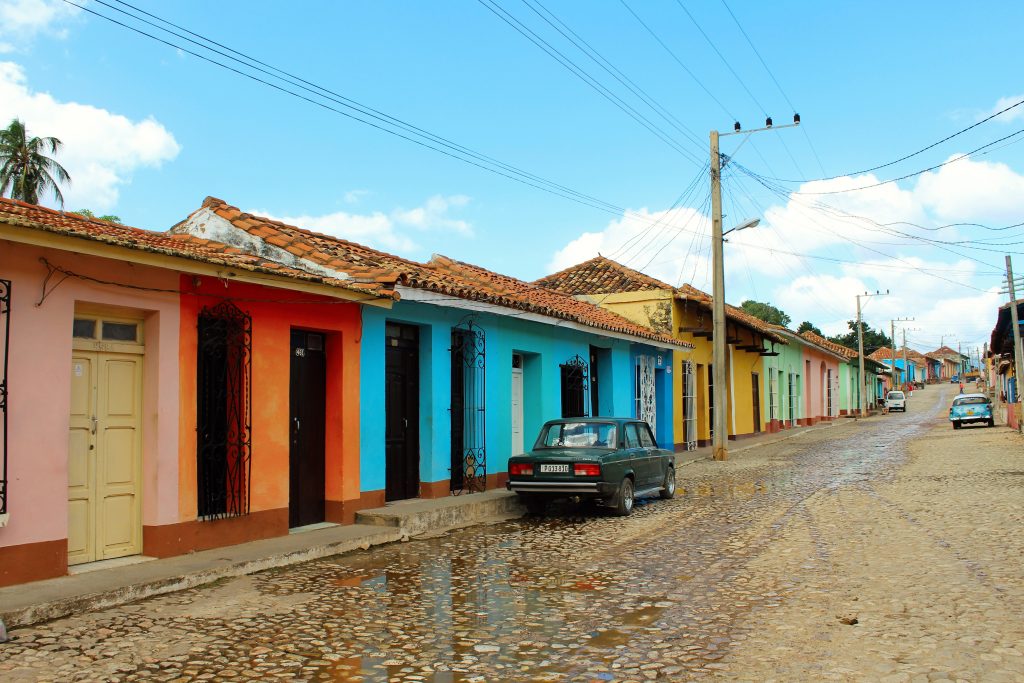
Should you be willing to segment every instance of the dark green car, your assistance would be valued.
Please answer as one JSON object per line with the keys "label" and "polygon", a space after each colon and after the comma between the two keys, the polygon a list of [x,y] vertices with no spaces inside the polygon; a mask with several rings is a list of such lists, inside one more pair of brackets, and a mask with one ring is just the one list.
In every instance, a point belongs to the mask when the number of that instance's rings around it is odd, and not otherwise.
{"label": "dark green car", "polygon": [[648,424],[634,418],[569,418],[546,422],[533,448],[529,453],[510,457],[508,489],[516,492],[531,513],[543,513],[550,500],[567,498],[575,501],[592,500],[612,508],[620,516],[630,515],[636,497],[658,493],[664,500],[674,497],[676,488],[674,453],[658,447]]}

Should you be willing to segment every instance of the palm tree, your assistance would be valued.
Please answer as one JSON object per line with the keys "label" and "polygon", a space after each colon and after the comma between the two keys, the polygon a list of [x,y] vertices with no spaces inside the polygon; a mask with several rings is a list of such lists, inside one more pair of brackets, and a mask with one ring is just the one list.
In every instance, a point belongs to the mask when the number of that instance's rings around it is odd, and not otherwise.
{"label": "palm tree", "polygon": [[66,170],[54,159],[44,154],[48,150],[50,154],[55,154],[63,143],[55,137],[28,137],[25,125],[19,119],[13,119],[8,127],[0,131],[0,197],[10,192],[11,198],[38,205],[39,195],[50,189],[62,208],[64,202],[58,183],[70,183],[71,179]]}

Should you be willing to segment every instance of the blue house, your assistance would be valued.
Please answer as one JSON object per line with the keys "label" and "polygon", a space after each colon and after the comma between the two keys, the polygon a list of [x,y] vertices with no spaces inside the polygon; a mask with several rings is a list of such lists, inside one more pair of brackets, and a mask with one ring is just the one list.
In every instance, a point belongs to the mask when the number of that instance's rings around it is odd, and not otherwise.
{"label": "blue house", "polygon": [[399,299],[390,310],[364,307],[361,373],[361,491],[386,501],[489,489],[505,485],[508,456],[529,450],[544,421],[557,417],[626,415],[644,418],[652,425],[659,443],[672,444],[671,351],[688,349],[688,345],[635,324],[615,314],[560,293],[441,256],[434,256],[428,264],[392,263],[399,270],[395,288]]}

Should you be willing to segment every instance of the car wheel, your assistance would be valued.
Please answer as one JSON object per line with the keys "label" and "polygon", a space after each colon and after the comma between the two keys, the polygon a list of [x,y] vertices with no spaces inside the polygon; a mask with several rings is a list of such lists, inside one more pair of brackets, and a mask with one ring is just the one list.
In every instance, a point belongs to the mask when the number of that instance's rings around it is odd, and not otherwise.
{"label": "car wheel", "polygon": [[953,422],[953,428],[956,429],[960,429],[961,425],[957,422]]}
{"label": "car wheel", "polygon": [[988,427],[994,427],[994,418],[990,418],[987,423]]}
{"label": "car wheel", "polygon": [[619,516],[627,516],[632,513],[634,505],[634,491],[633,480],[627,476],[621,483],[617,496],[617,503],[614,509],[615,514]]}
{"label": "car wheel", "polygon": [[674,498],[676,490],[676,486],[675,471],[673,466],[669,466],[666,471],[664,483],[659,495],[661,498],[666,500]]}
{"label": "car wheel", "polygon": [[548,502],[545,498],[538,496],[521,496],[521,501],[526,508],[528,513],[532,515],[543,515],[546,511]]}

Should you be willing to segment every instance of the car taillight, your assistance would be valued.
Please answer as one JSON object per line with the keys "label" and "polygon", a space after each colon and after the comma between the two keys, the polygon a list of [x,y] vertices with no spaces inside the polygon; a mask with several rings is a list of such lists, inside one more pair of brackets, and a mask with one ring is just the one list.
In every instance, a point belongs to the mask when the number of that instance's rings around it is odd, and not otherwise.
{"label": "car taillight", "polygon": [[591,463],[576,463],[574,466],[574,476],[586,476],[591,477],[600,476],[601,471],[600,469],[600,465]]}
{"label": "car taillight", "polygon": [[529,463],[512,463],[509,471],[510,475],[523,476],[533,476],[533,465]]}

